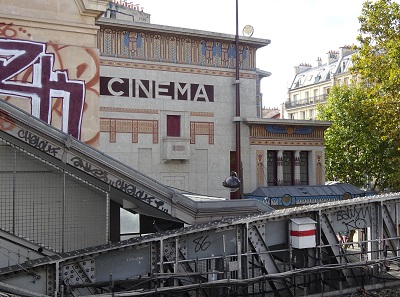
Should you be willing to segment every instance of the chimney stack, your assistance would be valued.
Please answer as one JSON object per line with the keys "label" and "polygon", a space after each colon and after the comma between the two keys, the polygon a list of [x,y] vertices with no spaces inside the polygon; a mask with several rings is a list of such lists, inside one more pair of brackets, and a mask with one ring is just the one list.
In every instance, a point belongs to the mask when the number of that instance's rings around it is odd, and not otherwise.
{"label": "chimney stack", "polygon": [[293,67],[295,68],[295,75],[296,75],[307,70],[312,68],[313,67],[309,64],[303,63],[298,66]]}
{"label": "chimney stack", "polygon": [[338,61],[339,52],[338,51],[334,51],[332,50],[327,53],[328,55],[328,65],[333,63],[337,61]]}
{"label": "chimney stack", "polygon": [[344,46],[339,48],[340,53],[339,56],[340,59],[347,55],[357,52],[351,48],[351,46],[346,45]]}

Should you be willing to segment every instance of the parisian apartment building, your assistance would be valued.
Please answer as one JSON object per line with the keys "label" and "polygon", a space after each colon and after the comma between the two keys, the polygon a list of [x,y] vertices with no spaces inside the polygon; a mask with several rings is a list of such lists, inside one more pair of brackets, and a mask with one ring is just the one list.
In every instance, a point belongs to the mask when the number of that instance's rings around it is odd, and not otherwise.
{"label": "parisian apartment building", "polygon": [[317,104],[321,104],[325,103],[331,87],[335,85],[346,85],[350,84],[354,78],[349,69],[352,65],[351,57],[356,52],[349,46],[344,46],[336,50],[330,50],[324,58],[318,57],[317,62],[317,66],[313,67],[311,64],[303,63],[295,67],[295,72],[293,80],[288,90],[288,99],[282,105],[282,117],[286,119],[315,120],[317,113]]}

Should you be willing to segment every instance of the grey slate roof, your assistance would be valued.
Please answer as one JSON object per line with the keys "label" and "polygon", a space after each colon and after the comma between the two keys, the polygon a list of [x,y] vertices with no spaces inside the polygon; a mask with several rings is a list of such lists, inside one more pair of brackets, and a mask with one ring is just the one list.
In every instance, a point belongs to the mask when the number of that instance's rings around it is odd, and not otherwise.
{"label": "grey slate roof", "polygon": [[342,54],[337,53],[333,53],[335,57],[334,57],[333,61],[313,67],[309,65],[300,66],[301,70],[296,74],[290,87],[291,90],[320,83],[326,81],[330,79],[334,76],[343,73],[348,72],[353,65],[351,58],[355,51],[346,48]]}

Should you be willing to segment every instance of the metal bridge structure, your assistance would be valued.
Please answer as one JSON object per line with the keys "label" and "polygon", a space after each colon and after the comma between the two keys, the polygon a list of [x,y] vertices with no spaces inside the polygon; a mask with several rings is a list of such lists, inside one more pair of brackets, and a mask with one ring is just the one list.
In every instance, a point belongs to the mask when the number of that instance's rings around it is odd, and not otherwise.
{"label": "metal bridge structure", "polygon": [[[337,296],[358,291],[400,286],[400,280],[397,275],[400,247],[399,227],[400,193],[395,193],[275,210],[259,201],[249,199],[196,201],[128,167],[31,116],[4,101],[0,101],[0,292],[21,296],[210,296]],[[113,227],[112,209],[114,204],[133,212],[168,221],[181,223],[184,227],[135,237],[122,241],[109,240]]]}

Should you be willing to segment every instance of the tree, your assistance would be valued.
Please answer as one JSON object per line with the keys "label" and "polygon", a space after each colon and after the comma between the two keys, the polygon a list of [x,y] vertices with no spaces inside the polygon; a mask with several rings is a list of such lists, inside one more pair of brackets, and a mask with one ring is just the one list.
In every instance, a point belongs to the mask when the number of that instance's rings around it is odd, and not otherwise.
{"label": "tree", "polygon": [[381,137],[380,133],[376,133],[377,126],[374,119],[376,110],[370,108],[366,89],[357,85],[349,86],[337,86],[332,88],[327,100],[326,104],[318,106],[318,119],[332,122],[332,126],[325,132],[326,159],[325,172],[327,180],[335,180],[352,184],[359,187],[363,187],[369,180],[372,184],[372,189],[382,189],[389,188],[392,190],[396,190],[400,189],[400,158],[397,143],[391,139]]}
{"label": "tree", "polygon": [[377,1],[368,1],[363,4],[362,14],[359,18],[360,24],[360,33],[357,39],[360,44],[358,48],[358,54],[355,55],[353,61],[354,66],[352,70],[359,78],[365,89],[366,96],[368,100],[364,103],[377,111],[372,115],[377,127],[377,131],[381,137],[400,141],[400,95],[400,5],[390,0],[379,0]]}
{"label": "tree", "polygon": [[360,187],[368,180],[373,181],[373,188],[383,189],[388,188],[393,191],[400,191],[400,5],[390,0],[378,0],[376,1],[366,1],[363,5],[360,21],[360,33],[357,37],[359,44],[357,52],[353,57],[353,66],[351,71],[358,80],[351,86],[332,87],[325,106],[319,106],[319,119],[332,121],[332,126],[326,132],[326,173],[327,179],[334,179],[348,182]]}

